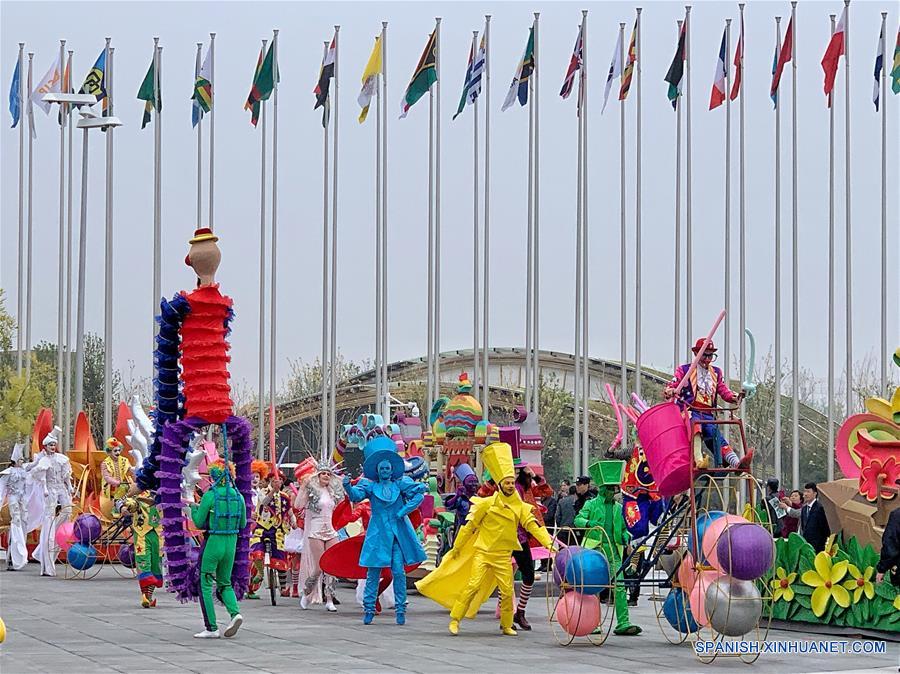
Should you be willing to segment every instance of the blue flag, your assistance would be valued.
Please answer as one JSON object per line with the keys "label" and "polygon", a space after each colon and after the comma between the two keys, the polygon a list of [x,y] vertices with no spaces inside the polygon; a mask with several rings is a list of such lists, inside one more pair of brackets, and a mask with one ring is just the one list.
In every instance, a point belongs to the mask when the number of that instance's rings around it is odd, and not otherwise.
{"label": "blue flag", "polygon": [[10,87],[9,96],[9,111],[13,121],[12,128],[15,128],[19,122],[21,114],[21,91],[20,68],[20,63],[18,58],[16,64]]}
{"label": "blue flag", "polygon": [[[779,57],[779,50],[777,46],[776,46],[773,59],[772,73],[773,77],[776,75]],[[773,103],[773,106],[777,107],[778,91],[777,86],[771,88],[770,93],[770,97]]]}

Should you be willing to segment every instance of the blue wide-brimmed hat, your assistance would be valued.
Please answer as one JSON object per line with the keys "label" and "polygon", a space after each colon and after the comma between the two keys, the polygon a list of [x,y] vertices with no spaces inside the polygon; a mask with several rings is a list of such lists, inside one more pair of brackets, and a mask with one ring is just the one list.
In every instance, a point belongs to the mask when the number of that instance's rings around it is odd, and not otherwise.
{"label": "blue wide-brimmed hat", "polygon": [[392,468],[392,479],[398,479],[403,476],[405,467],[403,459],[397,452],[396,444],[389,437],[379,436],[370,440],[364,447],[363,475],[370,480],[378,480],[377,467],[380,462],[384,460],[390,461]]}

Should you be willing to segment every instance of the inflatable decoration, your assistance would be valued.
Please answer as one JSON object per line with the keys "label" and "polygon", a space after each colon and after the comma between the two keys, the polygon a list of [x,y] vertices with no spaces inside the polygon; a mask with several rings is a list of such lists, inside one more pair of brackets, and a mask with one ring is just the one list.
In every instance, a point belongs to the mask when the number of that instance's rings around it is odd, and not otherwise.
{"label": "inflatable decoration", "polygon": [[565,581],[567,586],[573,588],[583,595],[596,595],[610,588],[610,571],[607,559],[603,553],[598,550],[581,550],[570,557],[565,566]]}
{"label": "inflatable decoration", "polygon": [[758,579],[769,570],[774,560],[774,542],[770,533],[760,525],[750,523],[742,524],[728,525],[716,544],[718,567],[722,572],[739,580],[749,581]]}
{"label": "inflatable decoration", "polygon": [[724,532],[730,525],[741,523],[749,524],[748,520],[743,517],[738,515],[727,514],[723,517],[714,517],[705,527],[701,540],[701,551],[707,563],[717,569],[725,573],[727,572],[720,565],[717,552],[717,546]]}
{"label": "inflatable decoration", "polygon": [[753,582],[728,578],[720,578],[710,584],[706,590],[704,608],[710,625],[716,632],[733,637],[742,636],[748,633],[756,627],[762,612],[762,599],[759,591]]}
{"label": "inflatable decoration", "polygon": [[121,564],[127,568],[135,568],[135,562],[134,547],[130,544],[124,544],[119,547],[118,554],[118,559]]}
{"label": "inflatable decoration", "polygon": [[564,548],[557,553],[554,560],[553,571],[553,578],[554,582],[557,586],[561,586],[565,581],[565,576],[568,565],[573,555],[577,554],[585,550],[579,546],[572,545]]}
{"label": "inflatable decoration", "polygon": [[569,635],[582,637],[592,633],[600,623],[601,617],[601,606],[597,596],[578,592],[566,592],[558,602],[556,608],[556,618],[560,625]]}
{"label": "inflatable decoration", "polygon": [[472,385],[467,373],[462,373],[459,378],[458,393],[447,404],[443,411],[443,421],[447,436],[454,437],[474,435],[476,427],[483,417],[482,405],[471,395]]}
{"label": "inflatable decoration", "polygon": [[92,514],[81,514],[75,519],[73,530],[75,537],[79,543],[85,546],[89,546],[97,540],[100,536],[102,527],[99,518]]}
{"label": "inflatable decoration", "polygon": [[710,585],[723,576],[717,571],[701,571],[697,577],[693,586],[689,593],[689,604],[691,613],[698,624],[705,627],[709,623],[706,611],[706,592]]}
{"label": "inflatable decoration", "polygon": [[74,522],[69,522],[61,523],[57,528],[55,534],[55,540],[57,545],[64,551],[68,551],[72,545],[78,541],[74,531]]}
{"label": "inflatable decoration", "polygon": [[665,600],[663,606],[663,613],[666,619],[671,626],[678,631],[683,634],[696,632],[699,628],[691,613],[690,608],[687,604],[685,590],[674,586],[670,591]]}
{"label": "inflatable decoration", "polygon": [[67,563],[78,571],[85,571],[91,568],[95,563],[97,559],[97,550],[92,546],[79,543],[74,543],[67,552]]}
{"label": "inflatable decoration", "polygon": [[716,520],[727,515],[722,511],[709,511],[698,515],[696,519],[696,530],[698,538],[697,544],[695,548],[694,532],[693,529],[690,533],[687,540],[687,549],[693,554],[698,554],[700,563],[704,564],[708,564],[709,562],[705,555],[701,544],[704,540],[704,536],[708,527]]}

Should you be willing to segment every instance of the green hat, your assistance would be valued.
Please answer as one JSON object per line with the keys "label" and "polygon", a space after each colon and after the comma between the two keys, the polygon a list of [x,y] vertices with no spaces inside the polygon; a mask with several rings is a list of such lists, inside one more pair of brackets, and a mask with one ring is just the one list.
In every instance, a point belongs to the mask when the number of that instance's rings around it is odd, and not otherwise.
{"label": "green hat", "polygon": [[590,465],[588,470],[594,482],[599,486],[616,486],[620,485],[624,475],[625,467],[625,462],[621,460],[602,460]]}

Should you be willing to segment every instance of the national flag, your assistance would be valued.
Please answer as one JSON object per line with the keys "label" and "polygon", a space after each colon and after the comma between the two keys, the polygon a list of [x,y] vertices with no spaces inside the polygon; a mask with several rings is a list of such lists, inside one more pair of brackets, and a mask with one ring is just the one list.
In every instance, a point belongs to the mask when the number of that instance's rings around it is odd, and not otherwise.
{"label": "national flag", "polygon": [[[568,98],[574,88],[575,82],[575,73],[581,69],[583,62],[583,24],[580,25],[573,51],[559,95],[564,99]],[[580,98],[579,100],[579,108],[580,106]]]}
{"label": "national flag", "polygon": [[151,122],[151,110],[156,109],[158,115],[161,110],[162,104],[161,85],[156,75],[155,66],[156,60],[155,56],[151,61],[150,65],[137,95],[137,99],[145,101],[144,110],[142,120],[141,129],[145,128],[147,124]]}
{"label": "national flag", "polygon": [[504,111],[510,107],[518,100],[520,106],[526,105],[528,101],[530,77],[536,66],[534,55],[534,25],[529,29],[529,37],[523,55],[511,84],[504,102],[501,107],[501,111]]}
{"label": "national flag", "polygon": [[896,42],[891,73],[892,81],[892,92],[896,94],[900,93],[900,29],[898,29],[897,41]]}
{"label": "national flag", "polygon": [[770,96],[775,100],[777,99],[778,89],[780,84],[780,80],[787,62],[791,61],[793,57],[793,18],[788,25],[782,45],[773,72],[772,82],[770,88]]}
{"label": "national flag", "polygon": [[611,62],[605,87],[604,98],[601,115],[605,110],[614,77],[621,77],[623,72],[622,53],[622,39],[623,33],[620,29],[618,36],[613,56]]}
{"label": "national flag", "polygon": [[482,36],[480,46],[476,52],[474,40],[471,46],[468,64],[464,83],[457,111],[452,118],[455,119],[461,114],[467,104],[473,104],[481,92],[481,82],[485,65],[485,49],[484,36]]}
{"label": "national flag", "polygon": [[266,51],[264,57],[261,49],[253,82],[244,108],[251,111],[251,124],[255,127],[258,121],[261,102],[269,99],[279,78],[277,71],[277,65],[274,59],[274,39]]}
{"label": "national flag", "polygon": [[671,102],[673,109],[677,109],[677,102],[681,95],[683,83],[685,52],[686,22],[682,22],[677,48],[669,69],[664,79],[669,85],[667,94],[668,98]]}
{"label": "national flag", "polygon": [[[773,56],[772,73],[774,79],[777,68],[779,59],[779,49],[776,43]],[[770,90],[770,97],[773,103],[773,106],[777,107],[778,95],[777,87],[776,89]]]}
{"label": "national flag", "polygon": [[625,100],[629,92],[633,74],[634,66],[636,62],[636,37],[638,28],[638,24],[636,19],[633,29],[628,49],[628,54],[625,66],[623,71],[619,95],[619,100]]}
{"label": "national flag", "polygon": [[[207,52],[202,64],[198,69],[195,65],[195,84],[192,96],[192,126],[196,126],[205,113],[211,110],[213,103],[213,94],[211,54],[211,48],[207,48]],[[199,50],[198,52],[198,62],[199,60]]]}
{"label": "national flag", "polygon": [[709,109],[712,110],[718,107],[725,101],[726,95],[726,81],[727,75],[726,52],[726,40],[727,32],[723,32],[716,69],[714,82],[712,86]]}
{"label": "national flag", "polygon": [[12,118],[12,123],[11,128],[15,128],[19,124],[21,113],[21,86],[20,59],[17,59],[11,83],[9,93],[9,111]]}
{"label": "national flag", "polygon": [[334,76],[335,66],[336,43],[334,37],[325,53],[320,69],[319,77],[314,91],[316,98],[314,109],[324,106],[329,99],[330,83]]}
{"label": "national flag", "polygon": [[436,31],[433,31],[430,36],[407,88],[401,101],[401,119],[406,117],[410,108],[428,92],[433,84],[437,81],[436,63],[437,59],[436,54]]}
{"label": "national flag", "polygon": [[845,25],[847,8],[845,6],[834,32],[832,35],[821,63],[824,73],[824,91],[826,95],[830,95],[833,89],[837,71],[840,56],[845,55]]}
{"label": "national flag", "polygon": [[880,100],[880,82],[883,69],[885,52],[884,48],[885,44],[884,35],[884,21],[879,36],[874,68],[874,77],[873,100],[876,112],[879,110]]}
{"label": "national flag", "polygon": [[364,71],[362,75],[362,88],[358,97],[358,102],[362,109],[358,119],[359,123],[363,123],[367,116],[371,101],[376,92],[378,84],[379,78],[383,70],[383,59],[381,43],[381,37],[380,35],[375,38],[375,43]]}
{"label": "national flag", "polygon": [[733,61],[734,69],[734,79],[732,83],[732,88],[730,94],[730,99],[735,100],[740,93],[743,73],[744,49],[744,23],[742,14],[741,21],[740,33],[735,52]]}
{"label": "national flag", "polygon": [[49,115],[51,107],[51,103],[43,100],[43,96],[48,93],[60,93],[61,89],[64,70],[61,60],[57,58],[45,74],[31,93],[30,97],[33,103],[39,106],[45,113]]}
{"label": "national flag", "polygon": [[98,102],[102,100],[102,108],[106,111],[107,103],[107,94],[105,77],[106,75],[106,55],[107,51],[105,47],[101,51],[93,66],[86,76],[84,81],[78,93],[94,95]]}

